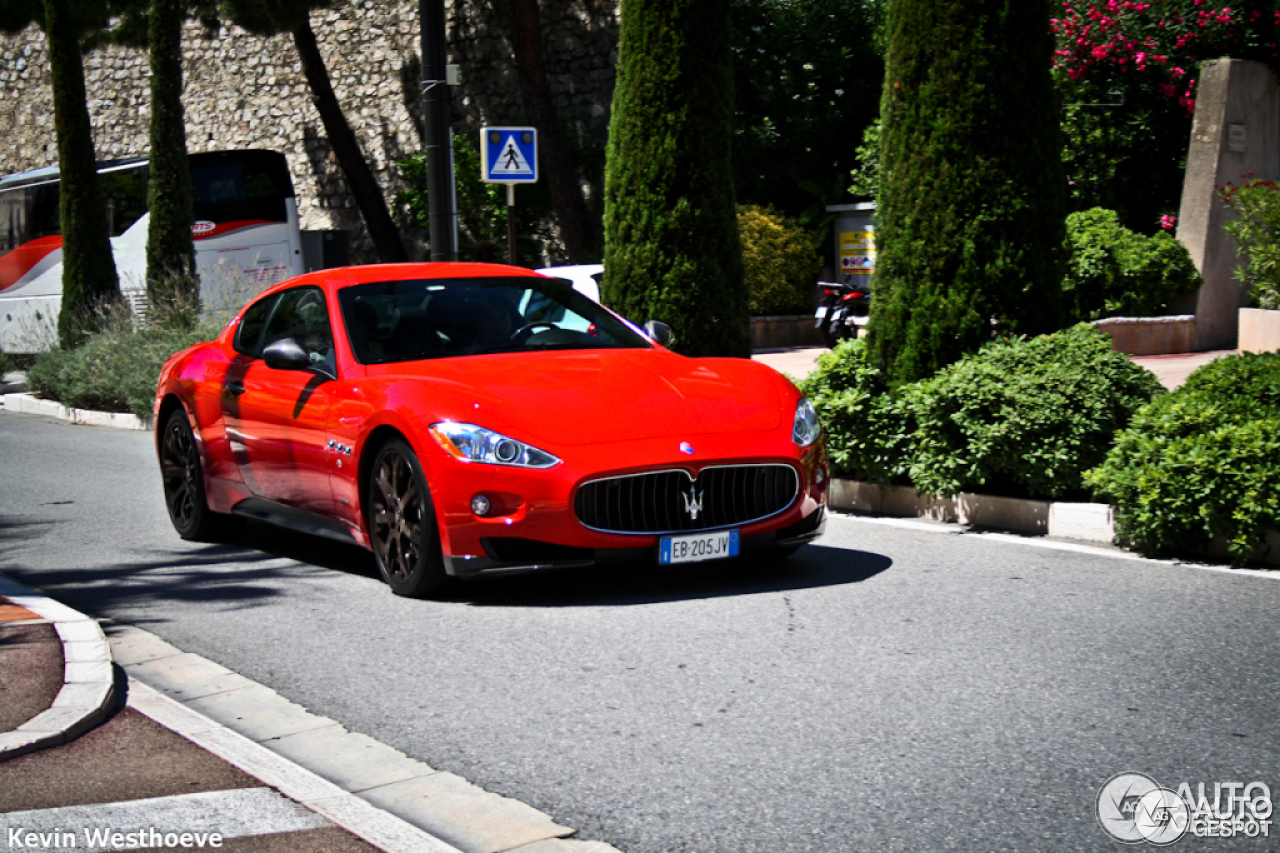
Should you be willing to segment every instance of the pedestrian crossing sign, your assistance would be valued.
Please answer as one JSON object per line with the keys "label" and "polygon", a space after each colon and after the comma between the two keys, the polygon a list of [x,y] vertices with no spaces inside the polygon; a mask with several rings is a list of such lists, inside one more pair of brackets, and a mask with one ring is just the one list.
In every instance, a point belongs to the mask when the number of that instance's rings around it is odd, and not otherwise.
{"label": "pedestrian crossing sign", "polygon": [[485,127],[481,129],[482,177],[484,182],[513,184],[518,183],[532,183],[537,181],[537,154],[536,129],[531,127]]}

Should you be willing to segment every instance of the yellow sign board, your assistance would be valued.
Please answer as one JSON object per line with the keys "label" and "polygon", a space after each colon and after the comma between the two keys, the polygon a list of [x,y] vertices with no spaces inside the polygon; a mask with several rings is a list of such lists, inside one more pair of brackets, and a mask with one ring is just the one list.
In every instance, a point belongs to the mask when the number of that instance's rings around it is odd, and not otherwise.
{"label": "yellow sign board", "polygon": [[876,256],[875,234],[873,230],[842,232],[839,236],[839,253],[842,274],[869,275],[874,273]]}

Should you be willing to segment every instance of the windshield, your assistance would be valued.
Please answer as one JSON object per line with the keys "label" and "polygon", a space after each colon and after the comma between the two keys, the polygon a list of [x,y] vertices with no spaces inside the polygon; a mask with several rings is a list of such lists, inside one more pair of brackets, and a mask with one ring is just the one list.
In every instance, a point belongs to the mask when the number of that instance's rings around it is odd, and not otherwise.
{"label": "windshield", "polygon": [[360,284],[341,289],[339,297],[345,325],[356,358],[365,365],[428,358],[535,350],[649,348],[651,343],[605,309],[557,279],[518,277],[510,278],[426,279]]}

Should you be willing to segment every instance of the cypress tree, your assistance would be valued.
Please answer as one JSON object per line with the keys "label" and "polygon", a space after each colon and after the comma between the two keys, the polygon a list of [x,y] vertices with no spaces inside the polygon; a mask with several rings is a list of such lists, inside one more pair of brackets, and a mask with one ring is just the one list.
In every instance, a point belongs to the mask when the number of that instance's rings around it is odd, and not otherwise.
{"label": "cypress tree", "polygon": [[733,87],[728,0],[622,0],[618,66],[606,160],[604,301],[635,321],[662,320],[675,329],[677,349],[685,354],[749,356],[751,350],[747,292],[744,279],[731,168]]}
{"label": "cypress tree", "polygon": [[182,63],[181,34],[186,5],[185,0],[151,0],[148,21],[151,76],[150,157],[150,178],[148,189],[149,226],[146,247],[148,300],[153,307],[163,306],[174,320],[188,325],[193,324],[199,309],[199,280],[196,275],[194,249],[191,232],[194,191],[188,162],[182,101]]}
{"label": "cypress tree", "polygon": [[59,340],[65,349],[74,346],[99,325],[102,308],[121,299],[118,278],[111,250],[105,203],[99,181],[87,105],[79,34],[82,30],[70,0],[44,0],[44,30],[48,43],[60,177],[60,216],[63,241],[63,293],[58,325]]}
{"label": "cypress tree", "polygon": [[879,254],[869,343],[871,359],[896,383],[915,381],[975,350],[995,334],[1053,331],[1060,323],[1065,194],[1057,103],[1050,76],[1051,41],[1048,0],[889,0],[889,35],[885,86],[882,97],[881,186],[877,216]]}

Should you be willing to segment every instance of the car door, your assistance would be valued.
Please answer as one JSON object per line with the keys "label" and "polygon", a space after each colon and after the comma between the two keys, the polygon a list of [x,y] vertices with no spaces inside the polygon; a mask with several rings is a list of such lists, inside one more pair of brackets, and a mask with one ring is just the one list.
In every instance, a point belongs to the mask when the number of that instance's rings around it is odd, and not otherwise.
{"label": "car door", "polygon": [[[258,497],[311,512],[332,515],[333,501],[327,466],[327,420],[334,374],[334,357],[331,326],[324,290],[315,286],[305,285],[278,292],[251,307],[244,316],[236,341],[236,354],[223,385],[222,406],[232,450],[246,487]],[[291,337],[307,354],[313,366],[307,369],[281,369],[269,366],[261,355],[268,345]]]}

